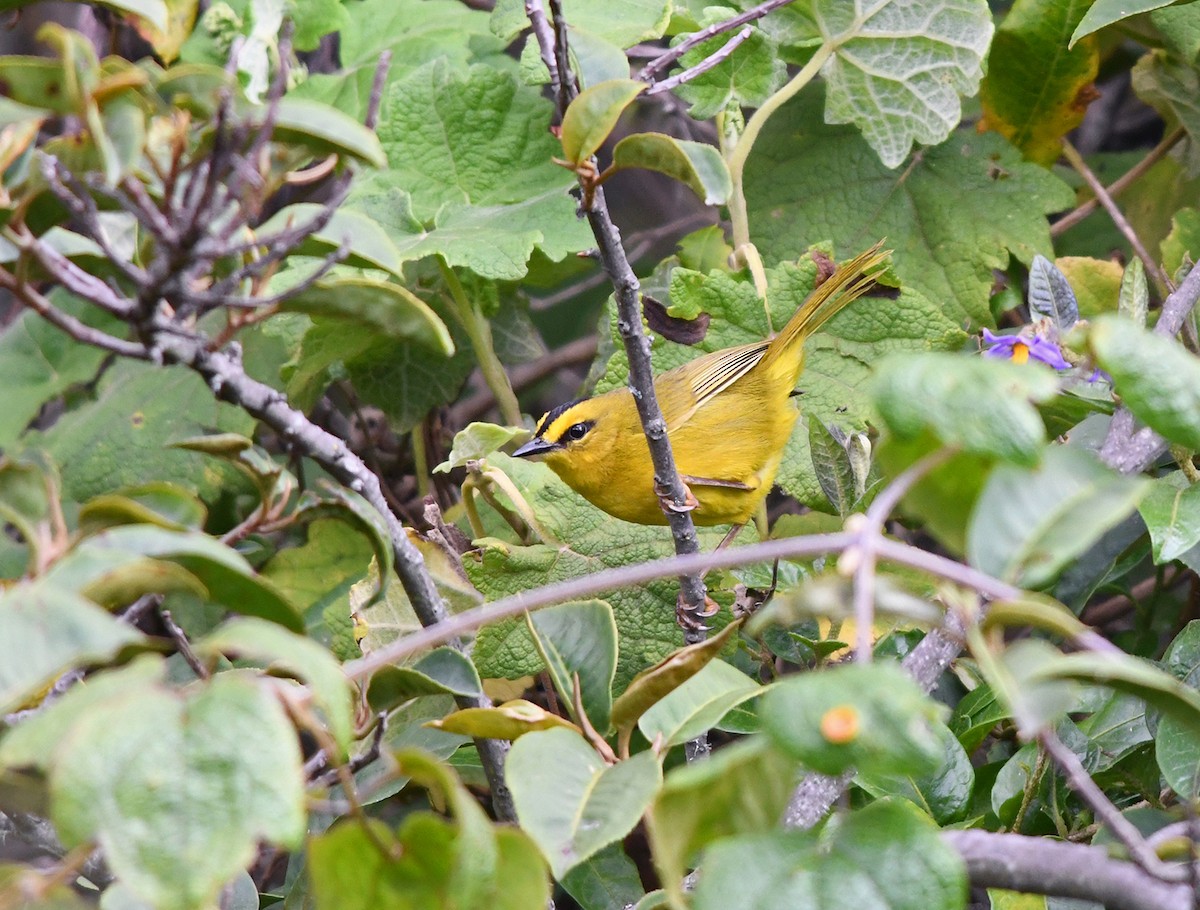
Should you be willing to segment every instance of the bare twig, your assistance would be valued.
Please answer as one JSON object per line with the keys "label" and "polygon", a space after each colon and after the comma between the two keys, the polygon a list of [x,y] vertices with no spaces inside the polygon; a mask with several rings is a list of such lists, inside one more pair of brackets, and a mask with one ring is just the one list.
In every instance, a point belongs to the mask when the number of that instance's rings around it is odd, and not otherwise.
{"label": "bare twig", "polygon": [[923,477],[948,459],[954,453],[948,449],[940,449],[921,459],[897,476],[876,498],[857,524],[862,544],[846,551],[843,558],[853,563],[854,591],[854,612],[856,627],[854,655],[856,661],[862,663],[871,661],[877,550],[875,544],[883,538],[884,524],[905,494]]}
{"label": "bare twig", "polygon": [[[4,268],[0,268],[0,287],[9,291],[21,302],[77,341],[106,350],[124,357],[143,360],[151,359],[149,351],[145,345],[120,339],[85,324],[76,318],[61,311],[32,286]],[[103,285],[107,294],[111,294],[110,289]]]}
{"label": "bare twig", "polygon": [[1190,876],[1186,867],[1166,864],[1156,855],[1137,829],[1108,798],[1088,773],[1077,755],[1061,741],[1051,728],[1041,732],[1038,738],[1042,746],[1063,772],[1069,784],[1093,811],[1097,819],[1103,823],[1124,846],[1132,860],[1149,875],[1163,882],[1186,882]]}
{"label": "bare twig", "polygon": [[717,51],[690,67],[663,81],[654,83],[644,94],[650,96],[672,90],[706,72],[730,57],[737,47],[749,39],[753,30],[747,26],[734,36]]}
{"label": "bare twig", "polygon": [[553,51],[555,44],[553,31],[547,18],[541,0],[525,0],[525,12],[530,21],[534,36],[543,64],[546,68],[550,79],[551,91],[556,98],[559,93],[560,79],[557,62]]}
{"label": "bare twig", "polygon": [[[1147,172],[1156,163],[1163,157],[1186,135],[1186,131],[1180,127],[1164,138],[1136,164],[1106,188],[1109,196],[1115,199]],[[1093,197],[1053,223],[1050,228],[1051,237],[1056,238],[1092,214],[1101,204],[1097,197]]]}
{"label": "bare twig", "polygon": [[653,83],[657,75],[693,48],[719,34],[737,29],[750,22],[763,17],[770,12],[793,1],[791,0],[767,0],[767,1],[727,20],[713,24],[697,32],[654,59],[639,72],[637,79]]}
{"label": "bare twig", "polygon": [[185,632],[177,623],[169,610],[160,609],[159,614],[162,621],[183,660],[199,679],[207,679],[212,675],[193,650]]}
{"label": "bare twig", "polygon": [[1063,144],[1063,155],[1071,165],[1081,176],[1091,189],[1099,203],[1108,213],[1114,224],[1129,243],[1137,256],[1141,259],[1148,275],[1152,276],[1161,288],[1169,289],[1172,284],[1157,262],[1149,253],[1106,189],[1073,146],[1064,139]]}

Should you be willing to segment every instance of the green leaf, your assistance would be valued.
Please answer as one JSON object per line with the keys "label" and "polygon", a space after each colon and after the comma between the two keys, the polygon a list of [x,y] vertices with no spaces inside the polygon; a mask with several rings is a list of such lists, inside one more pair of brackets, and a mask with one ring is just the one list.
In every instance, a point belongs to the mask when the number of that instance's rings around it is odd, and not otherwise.
{"label": "green leaf", "polygon": [[234,550],[199,532],[169,530],[151,525],[125,525],[106,530],[85,539],[46,573],[46,579],[61,586],[78,590],[91,597],[125,603],[145,593],[154,593],[160,578],[154,561],[173,564],[198,580],[209,601],[245,615],[258,616],[298,632],[304,629],[297,611],[270,583],[255,575],[248,562]]}
{"label": "green leaf", "polygon": [[835,776],[852,767],[861,772],[926,773],[938,766],[944,751],[930,724],[937,712],[933,703],[897,665],[883,663],[868,665],[841,665],[829,670],[789,677],[765,693],[760,714],[768,734],[785,750],[813,770]]}
{"label": "green leaf", "polygon": [[[394,241],[387,231],[378,221],[348,205],[343,205],[335,210],[323,228],[309,235],[294,253],[302,255],[323,256],[343,248],[347,251],[347,264],[382,269],[402,278],[403,259]],[[295,203],[279,210],[257,229],[256,236],[261,239],[269,239],[281,231],[303,227],[324,214],[327,207],[313,203]]]}
{"label": "green leaf", "polygon": [[[469,577],[488,601],[550,583],[592,574],[599,570],[672,555],[670,535],[662,528],[630,524],[606,515],[565,485],[546,466],[496,453],[487,458],[490,465],[507,473],[533,509],[544,529],[566,546],[520,546],[495,540],[480,541],[482,551],[463,562]],[[632,588],[623,588],[598,595],[612,605],[620,643],[613,689],[623,691],[635,674],[668,656],[682,644],[682,632],[674,618],[678,587],[674,580],[666,580]],[[511,679],[540,672],[543,664],[523,620],[512,620],[488,625],[478,635],[472,657],[484,678],[499,677]],[[722,530],[699,529],[701,548],[711,548],[721,541]],[[492,533],[505,533],[498,525]]]}
{"label": "green leaf", "polygon": [[549,188],[561,186],[564,204],[571,205],[564,190],[574,181],[570,173],[550,162],[559,148],[545,127],[551,116],[551,105],[535,91],[521,86],[509,74],[478,66],[463,74],[455,73],[444,61],[424,66],[393,86],[383,102],[379,134],[398,184],[411,195],[414,217],[425,223],[447,205],[508,205],[539,196]]}
{"label": "green leaf", "polygon": [[439,648],[426,655],[411,667],[384,667],[372,676],[367,691],[367,700],[374,712],[389,710],[414,697],[435,694],[468,695],[482,695],[482,684],[474,666],[466,656],[450,648]]}
{"label": "green leaf", "polygon": [[1193,730],[1200,729],[1200,693],[1170,676],[1150,663],[1126,654],[1081,652],[1062,656],[1038,669],[1037,676],[1048,680],[1067,679],[1102,685],[1138,696],[1161,710],[1165,715],[1174,717],[1182,724]]}
{"label": "green leaf", "polygon": [[660,740],[666,748],[687,742],[715,726],[730,710],[764,691],[763,687],[739,670],[718,659],[710,662],[684,683],[651,706],[638,720],[638,728],[650,743]]}
{"label": "green leaf", "polygon": [[298,849],[305,833],[304,779],[298,740],[279,700],[273,693],[237,673],[226,673],[183,696],[161,687],[147,688],[95,706],[77,722],[52,763],[50,774],[54,823],[65,844],[75,846],[93,839],[99,843],[113,872],[139,897],[164,910],[210,907],[222,885],[252,861],[260,841]]}
{"label": "green leaf", "polygon": [[1150,12],[1149,20],[1159,32],[1165,45],[1180,58],[1186,61],[1195,62],[1200,52],[1200,19],[1197,15],[1198,10],[1187,3],[1176,3],[1169,6],[1164,6]]}
{"label": "green leaf", "polygon": [[1193,64],[1181,60],[1162,50],[1154,50],[1142,57],[1132,69],[1132,84],[1136,93],[1163,116],[1169,130],[1177,124],[1185,128],[1194,143],[1200,135],[1200,78]]}
{"label": "green leaf", "polygon": [[939,837],[937,828],[907,803],[883,801],[846,815],[842,823],[823,832],[793,831],[733,838],[716,845],[708,852],[692,905],[698,910],[716,910],[733,906],[785,906],[799,910],[923,910],[933,907],[955,910],[966,905],[967,878],[961,857]]}
{"label": "green leaf", "polygon": [[936,353],[892,357],[881,362],[871,383],[875,404],[890,429],[901,439],[913,439],[927,429],[943,444],[970,453],[994,457],[1025,465],[1037,464],[1045,444],[1045,430],[1040,416],[1030,402],[1047,402],[1059,390],[1055,373],[1038,365],[1021,365],[988,358]]}
{"label": "green leaf", "polygon": [[[998,135],[961,132],[942,145],[927,150],[902,173],[892,172],[878,162],[854,128],[825,126],[819,92],[810,88],[770,117],[746,166],[745,191],[751,235],[766,263],[798,257],[812,238],[830,238],[839,250],[859,249],[867,238],[886,237],[895,250],[893,268],[905,288],[911,287],[938,304],[950,322],[975,329],[993,324],[989,306],[994,270],[1007,268],[1010,253],[1028,265],[1036,253],[1050,254],[1052,249],[1045,214],[1073,207],[1075,199],[1068,186],[1038,166],[1024,162],[1018,152]],[[974,217],[980,211],[988,211],[988,218]]]}
{"label": "green leaf", "polygon": [[1005,16],[993,39],[988,71],[980,92],[986,126],[1003,134],[1031,160],[1045,166],[1053,164],[1061,152],[1063,137],[1081,122],[1088,106],[1080,97],[1098,75],[1099,45],[1094,39],[1074,48],[1075,37],[1068,46],[1064,37],[1085,19],[1091,0],[1018,0]]}
{"label": "green leaf", "polygon": [[573,733],[579,733],[578,728],[565,719],[523,699],[515,699],[493,707],[466,708],[453,712],[440,720],[430,721],[428,725],[440,731],[478,738],[515,740],[530,733],[551,730],[557,728],[566,728]]}
{"label": "green leaf", "polygon": [[[501,67],[509,63],[504,54],[507,41],[498,40],[490,31],[488,13],[448,0],[357,0],[343,6],[346,22],[338,30],[340,71],[329,74],[314,74],[287,95],[319,99],[358,121],[365,115],[380,55],[387,50],[391,57],[385,87],[401,80],[423,65],[443,57],[456,69],[486,61]],[[298,26],[303,27],[305,18],[298,15]]]}
{"label": "green leaf", "polygon": [[657,792],[662,780],[656,757],[648,751],[609,767],[577,733],[567,730],[549,730],[525,735],[515,743],[506,760],[506,776],[522,827],[540,847],[556,878],[562,878],[571,868],[630,833]]}
{"label": "green leaf", "polygon": [[1193,208],[1182,208],[1172,218],[1171,231],[1160,245],[1163,265],[1169,275],[1176,275],[1186,266],[1189,270],[1200,258],[1200,210]]}
{"label": "green leaf", "polygon": [[967,536],[967,556],[973,566],[993,576],[1026,588],[1039,588],[1051,583],[1065,566],[1082,554],[1109,529],[1130,514],[1149,487],[1149,481],[1122,476],[1101,463],[1092,452],[1073,446],[1048,447],[1039,468],[1029,469],[1002,463],[992,472],[975,506]]}
{"label": "green leaf", "polygon": [[[314,905],[352,910],[405,910],[416,907],[488,907],[494,910],[526,910],[545,906],[551,893],[544,866],[536,848],[525,833],[514,828],[495,829],[496,861],[492,875],[475,879],[477,898],[470,904],[459,903],[462,895],[461,870],[454,860],[464,848],[459,827],[427,812],[412,812],[393,836],[381,822],[370,820],[373,831],[356,821],[344,822],[311,839],[308,849],[308,867]],[[390,856],[378,847],[379,842],[396,844],[396,856]]]}
{"label": "green leaf", "polygon": [[332,278],[323,280],[282,302],[279,307],[281,311],[322,315],[353,322],[366,326],[392,339],[415,342],[448,356],[454,353],[454,344],[444,323],[422,300],[403,287],[389,282],[352,278]]}
{"label": "green leaf", "polygon": [[1160,721],[1154,738],[1156,761],[1168,786],[1183,799],[1194,799],[1200,792],[1200,762],[1196,759],[1200,751],[1200,723],[1187,724],[1172,716],[1165,716]]}
{"label": "green leaf", "polygon": [[922,774],[902,774],[880,769],[857,773],[854,783],[875,798],[894,796],[909,800],[942,826],[960,819],[967,810],[975,780],[975,772],[964,748],[946,725],[938,723],[931,727],[942,750],[941,760],[936,768]]}
{"label": "green leaf", "polygon": [[1124,693],[1112,693],[1091,715],[1078,723],[1079,728],[1098,751],[1097,772],[1104,771],[1117,765],[1143,745],[1154,740],[1146,723],[1146,703],[1140,699]]}
{"label": "green leaf", "polygon": [[447,766],[421,750],[406,750],[394,756],[401,773],[406,774],[430,791],[437,803],[448,806],[457,824],[457,835],[451,857],[453,866],[448,897],[450,906],[473,907],[488,896],[494,885],[499,859],[496,833],[482,808],[455,773]]}
{"label": "green leaf", "polygon": [[[42,711],[26,718],[19,724],[8,729],[0,742],[0,768],[35,768],[45,772],[60,753],[61,745],[77,723],[107,704],[155,687],[165,679],[166,660],[158,654],[142,654],[125,666],[89,676],[87,684],[70,687],[63,696]],[[5,668],[13,667],[12,661],[6,659]],[[7,635],[5,641],[17,641]]]}
{"label": "green leaf", "polygon": [[148,477],[173,483],[204,498],[214,497],[229,485],[230,471],[214,464],[201,455],[167,447],[170,441],[212,430],[250,434],[255,420],[239,408],[217,401],[200,376],[182,367],[166,367],[122,360],[106,371],[96,388],[96,400],[86,401],[62,416],[48,431],[26,434],[26,446],[46,449],[63,471],[65,497],[81,502],[111,490],[145,481]]}
{"label": "green leaf", "polygon": [[601,83],[584,90],[569,105],[563,117],[561,136],[563,152],[567,161],[576,166],[580,165],[590,159],[610,135],[622,113],[647,87],[646,83],[628,79],[619,79]]}
{"label": "green leaf", "polygon": [[612,711],[612,725],[618,729],[632,727],[644,713],[697,674],[718,655],[740,626],[740,622],[735,621],[729,624],[717,634],[703,641],[685,646],[655,665],[638,674],[614,704]]}
{"label": "green leaf", "polygon": [[234,655],[261,663],[276,676],[282,671],[304,682],[312,692],[315,703],[325,716],[331,734],[345,754],[353,737],[353,708],[349,684],[339,664],[327,650],[312,640],[265,621],[251,618],[236,618],[219,627],[215,632],[195,644],[198,654]]}
{"label": "green leaf", "polygon": [[1166,669],[1178,678],[1194,688],[1200,688],[1200,621],[1194,620],[1187,624],[1171,643],[1163,659]]}
{"label": "green leaf", "polygon": [[1181,558],[1200,542],[1200,485],[1190,483],[1181,470],[1153,480],[1149,491],[1138,507],[1151,535],[1154,560],[1158,564]]}
{"label": "green leaf", "polygon": [[194,495],[174,484],[162,482],[149,482],[128,487],[91,499],[82,506],[79,513],[80,530],[87,535],[108,527],[123,524],[152,524],[172,530],[199,530],[207,516],[207,508]]}
{"label": "green leaf", "polygon": [[955,707],[948,724],[951,731],[957,736],[965,751],[969,753],[974,752],[983,742],[996,725],[1010,717],[1010,712],[998,698],[991,686],[985,684],[979,686],[963,697]]}
{"label": "green leaf", "polygon": [[944,0],[927,6],[884,3],[871,7],[850,6],[837,0],[809,0],[808,8],[827,45],[834,48],[834,56],[821,70],[828,84],[825,119],[830,124],[854,123],[887,168],[896,168],[906,159],[913,142],[934,146],[946,139],[962,117],[959,95],[970,96],[977,92],[993,28],[990,10],[982,0]]}
{"label": "green leaf", "polygon": [[[358,181],[346,206],[367,213],[387,228],[403,262],[440,254],[452,268],[467,268],[485,279],[516,280],[525,277],[531,255],[536,249],[555,262],[595,242],[586,224],[576,217],[576,202],[563,191],[562,178],[567,172],[558,167],[553,175],[547,175],[543,187],[521,198],[494,204],[446,204],[423,222],[413,212],[413,200],[408,190],[411,178],[388,170]],[[516,167],[533,166],[531,161]]]}
{"label": "green leaf", "polygon": [[708,844],[737,835],[758,834],[777,829],[794,785],[795,763],[764,737],[758,736],[735,743],[716,752],[707,760],[678,767],[670,773],[645,820],[654,858],[666,890],[678,900],[683,900],[682,886],[685,875],[696,863],[700,850]]}
{"label": "green leaf", "polygon": [[599,731],[607,731],[612,710],[612,686],[617,662],[617,630],[611,606],[605,601],[589,600],[564,604],[527,614],[527,620],[535,643],[561,699],[568,705],[574,705],[575,681],[577,677],[583,709],[593,727]]}
{"label": "green leaf", "polygon": [[1120,316],[1141,327],[1145,327],[1148,309],[1149,295],[1144,266],[1139,258],[1134,256],[1124,269],[1119,292],[1118,311]]}
{"label": "green leaf", "polygon": [[620,140],[613,152],[613,170],[618,171],[631,168],[644,168],[662,173],[686,185],[707,205],[721,205],[727,201],[733,189],[727,165],[719,150],[708,144],[677,139],[660,133],[638,133]]}
{"label": "green leaf", "polygon": [[378,510],[361,495],[350,489],[322,479],[317,486],[325,498],[318,499],[314,497],[302,500],[296,516],[308,520],[319,518],[334,517],[345,521],[366,538],[373,551],[375,573],[372,578],[375,587],[363,601],[355,604],[356,609],[369,607],[389,589],[394,572],[394,551],[389,530],[385,520]]}
{"label": "green leaf", "polygon": [[1115,390],[1121,397],[1122,402],[1138,419],[1169,440],[1193,449],[1200,449],[1200,361],[1177,342],[1146,330],[1117,316],[1098,319],[1089,330],[1088,343],[1099,366],[1112,377]]}
{"label": "green leaf", "polygon": [[1048,596],[1026,591],[1018,597],[993,601],[989,606],[988,611],[981,624],[981,629],[986,632],[995,627],[1031,627],[1045,631],[1068,640],[1075,639],[1091,631],[1087,626],[1062,604]]}
{"label": "green leaf", "polygon": [[626,854],[620,844],[614,842],[575,867],[562,878],[561,885],[584,910],[606,910],[631,907],[640,901],[645,893],[637,866]]}
{"label": "green leaf", "polygon": [[331,153],[351,156],[377,168],[385,167],[386,159],[378,137],[362,123],[330,105],[308,99],[285,95],[274,108],[275,122],[273,139],[303,145],[321,157]]}
{"label": "green leaf", "polygon": [[22,705],[66,670],[76,666],[108,661],[126,647],[145,641],[143,635],[67,587],[60,587],[48,580],[18,583],[0,594],[0,713],[6,713]]}
{"label": "green leaf", "polygon": [[844,442],[849,441],[844,432],[835,424],[830,427],[817,420],[808,420],[808,440],[815,474],[822,491],[837,515],[841,517],[847,516],[858,499],[855,476]]}
{"label": "green leaf", "polygon": [[445,460],[433,469],[435,473],[449,473],[453,468],[465,467],[468,462],[481,460],[506,445],[518,439],[528,438],[530,431],[523,427],[507,427],[481,422],[474,422],[455,434],[451,449]]}
{"label": "green leaf", "polygon": [[1069,48],[1081,39],[1107,26],[1134,16],[1170,5],[1176,0],[1098,0],[1088,9],[1071,36]]}
{"label": "green leaf", "polygon": [[1028,301],[1033,312],[1049,319],[1062,338],[1079,320],[1079,307],[1073,290],[1065,275],[1051,262],[1040,254],[1035,257],[1030,270]]}
{"label": "green leaf", "polygon": [[[106,357],[105,351],[75,341],[31,310],[19,314],[0,335],[0,387],[5,388],[5,407],[0,410],[0,437],[6,449],[14,445],[19,436],[45,403],[93,377]],[[60,289],[56,289],[48,295],[51,303],[70,315],[83,316],[86,323],[113,331],[115,326],[94,307],[84,307]]]}
{"label": "green leaf", "polygon": [[372,553],[364,537],[343,519],[318,519],[307,526],[307,540],[300,545],[279,551],[261,567],[261,572],[304,616],[308,634],[344,659],[361,654],[352,639],[349,600],[350,586],[366,576]]}

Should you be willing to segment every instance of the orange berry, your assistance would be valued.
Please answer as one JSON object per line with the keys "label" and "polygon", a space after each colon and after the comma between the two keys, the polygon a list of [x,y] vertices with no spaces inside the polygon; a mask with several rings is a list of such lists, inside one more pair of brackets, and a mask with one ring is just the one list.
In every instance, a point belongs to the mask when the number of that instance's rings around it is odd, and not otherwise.
{"label": "orange berry", "polygon": [[859,730],[859,713],[853,706],[843,705],[831,709],[825,713],[821,719],[820,728],[821,735],[831,744],[840,745],[848,743],[855,739]]}

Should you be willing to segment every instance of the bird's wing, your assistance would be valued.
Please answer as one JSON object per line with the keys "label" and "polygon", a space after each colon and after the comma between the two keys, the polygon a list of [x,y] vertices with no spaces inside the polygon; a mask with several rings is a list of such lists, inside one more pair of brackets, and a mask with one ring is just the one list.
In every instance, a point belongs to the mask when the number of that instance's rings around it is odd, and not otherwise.
{"label": "bird's wing", "polygon": [[[768,340],[725,349],[705,355],[664,374],[655,385],[660,396],[669,431],[682,425],[698,410],[751,370],[761,361],[769,346]],[[672,382],[668,378],[681,381]]]}

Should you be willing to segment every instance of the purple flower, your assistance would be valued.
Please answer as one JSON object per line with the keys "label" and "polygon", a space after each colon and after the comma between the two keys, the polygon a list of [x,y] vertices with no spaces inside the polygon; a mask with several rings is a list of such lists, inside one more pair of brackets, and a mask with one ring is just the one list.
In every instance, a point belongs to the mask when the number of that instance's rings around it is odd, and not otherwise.
{"label": "purple flower", "polygon": [[995,335],[984,327],[983,332],[984,343],[989,346],[983,352],[985,356],[1010,360],[1021,365],[1032,359],[1043,363],[1057,370],[1069,369],[1071,365],[1064,359],[1058,345],[1048,339],[1035,335],[1028,337],[1022,334],[1014,335]]}

